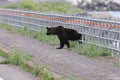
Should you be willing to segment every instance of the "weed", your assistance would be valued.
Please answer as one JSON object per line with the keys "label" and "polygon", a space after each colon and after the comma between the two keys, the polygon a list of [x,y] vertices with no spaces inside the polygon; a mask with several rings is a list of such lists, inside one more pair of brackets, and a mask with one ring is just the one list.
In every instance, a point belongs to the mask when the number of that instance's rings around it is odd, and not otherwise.
{"label": "weed", "polygon": [[33,73],[33,69],[28,66],[27,64],[23,63],[20,65],[19,65],[21,68],[27,72],[28,72],[34,75]]}
{"label": "weed", "polygon": [[42,77],[43,80],[51,80],[51,78],[49,74],[48,73],[44,73]]}
{"label": "weed", "polygon": [[38,66],[36,66],[33,72],[33,73],[35,76],[39,76],[40,72],[40,67]]}
{"label": "weed", "polygon": [[26,62],[26,61],[31,60],[31,57],[22,53],[21,51],[13,51],[11,54],[11,56],[10,54],[6,62],[11,64],[18,65],[19,65]]}
{"label": "weed", "polygon": [[32,30],[29,29],[29,28],[25,26],[26,27],[22,27],[16,30],[23,35],[31,35],[32,34]]}
{"label": "weed", "polygon": [[79,45],[78,45],[73,49],[79,53],[79,54],[84,55],[91,57],[97,56],[95,57],[100,56],[110,56],[111,55],[111,51],[109,49],[96,46],[91,44],[84,43]]}

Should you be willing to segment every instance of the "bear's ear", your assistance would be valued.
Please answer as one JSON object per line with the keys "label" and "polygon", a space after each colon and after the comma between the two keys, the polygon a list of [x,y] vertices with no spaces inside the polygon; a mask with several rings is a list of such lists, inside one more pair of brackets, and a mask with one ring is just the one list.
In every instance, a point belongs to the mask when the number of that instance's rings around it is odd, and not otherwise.
{"label": "bear's ear", "polygon": [[58,26],[59,29],[63,30],[65,28],[62,26]]}
{"label": "bear's ear", "polygon": [[46,29],[49,29],[47,26]]}

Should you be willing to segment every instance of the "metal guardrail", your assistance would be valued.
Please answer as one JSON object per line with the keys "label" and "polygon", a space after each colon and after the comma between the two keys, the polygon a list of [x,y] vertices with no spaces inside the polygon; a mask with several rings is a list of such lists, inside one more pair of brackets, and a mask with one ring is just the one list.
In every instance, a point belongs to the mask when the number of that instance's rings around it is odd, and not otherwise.
{"label": "metal guardrail", "polygon": [[85,38],[86,39],[81,41],[86,42],[95,45],[111,49],[113,51],[113,55],[115,55],[120,56],[120,22],[114,21],[104,20],[88,18],[76,16],[70,16],[55,14],[42,13],[38,12],[26,11],[17,10],[7,9],[0,9],[0,21],[17,27],[21,27],[26,25],[30,28],[34,30],[38,30],[42,27],[41,26],[45,27],[48,26],[56,26],[61,25],[67,28],[70,28],[75,29],[82,34],[83,34],[83,38]]}

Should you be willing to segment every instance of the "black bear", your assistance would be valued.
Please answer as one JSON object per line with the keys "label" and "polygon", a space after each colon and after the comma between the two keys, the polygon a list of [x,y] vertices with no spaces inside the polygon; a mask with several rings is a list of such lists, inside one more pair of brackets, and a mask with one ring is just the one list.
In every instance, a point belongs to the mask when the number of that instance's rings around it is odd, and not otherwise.
{"label": "black bear", "polygon": [[64,46],[66,44],[68,48],[70,47],[69,40],[74,41],[83,39],[82,38],[82,34],[78,33],[77,31],[73,29],[65,28],[62,26],[56,26],[58,27],[54,27],[50,28],[46,27],[47,31],[47,33],[45,34],[50,35],[57,35],[60,41],[60,47],[56,49],[62,49]]}

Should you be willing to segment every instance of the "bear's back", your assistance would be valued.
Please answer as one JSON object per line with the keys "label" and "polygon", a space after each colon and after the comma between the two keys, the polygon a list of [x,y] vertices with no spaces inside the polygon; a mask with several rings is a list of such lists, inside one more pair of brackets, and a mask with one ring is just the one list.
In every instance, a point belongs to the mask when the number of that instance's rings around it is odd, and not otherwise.
{"label": "bear's back", "polygon": [[64,30],[66,34],[73,35],[74,33],[74,35],[79,33],[76,31],[77,30],[65,28]]}
{"label": "bear's back", "polygon": [[72,41],[77,40],[78,40],[79,35],[78,37],[79,34],[76,30],[72,29],[65,28],[63,34],[65,38],[69,40],[74,40]]}

